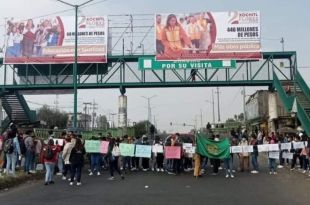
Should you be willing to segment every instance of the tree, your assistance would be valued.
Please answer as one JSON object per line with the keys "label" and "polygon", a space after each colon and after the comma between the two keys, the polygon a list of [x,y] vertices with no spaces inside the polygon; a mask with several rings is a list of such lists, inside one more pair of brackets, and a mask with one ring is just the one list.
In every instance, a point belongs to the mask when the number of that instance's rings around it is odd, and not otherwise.
{"label": "tree", "polygon": [[99,130],[102,130],[106,131],[110,127],[106,116],[104,115],[100,115],[97,119],[97,126]]}
{"label": "tree", "polygon": [[51,109],[46,105],[45,105],[39,109],[37,113],[37,118],[41,121],[45,121],[48,127],[52,127],[65,128],[67,127],[68,118],[68,114],[62,111],[61,113],[59,110]]}
{"label": "tree", "polygon": [[150,123],[147,121],[141,121],[137,123],[134,126],[135,133],[136,135],[141,137],[143,135],[148,133],[147,128],[147,124],[149,123],[149,127],[153,127],[152,126],[154,127],[154,132],[155,134],[156,130],[155,126]]}
{"label": "tree", "polygon": [[244,115],[245,114],[241,113],[238,115],[238,119],[240,122],[244,121]]}

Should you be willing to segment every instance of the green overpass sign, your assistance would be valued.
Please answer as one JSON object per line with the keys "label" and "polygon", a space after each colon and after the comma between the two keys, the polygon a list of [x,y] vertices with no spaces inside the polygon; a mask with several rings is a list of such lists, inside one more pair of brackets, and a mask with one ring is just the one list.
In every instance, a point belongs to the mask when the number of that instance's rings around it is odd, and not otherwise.
{"label": "green overpass sign", "polygon": [[156,70],[177,69],[213,69],[232,68],[236,68],[236,60],[209,60],[199,61],[201,60],[193,61],[156,61],[154,57],[145,57],[143,58],[139,58],[139,70]]}

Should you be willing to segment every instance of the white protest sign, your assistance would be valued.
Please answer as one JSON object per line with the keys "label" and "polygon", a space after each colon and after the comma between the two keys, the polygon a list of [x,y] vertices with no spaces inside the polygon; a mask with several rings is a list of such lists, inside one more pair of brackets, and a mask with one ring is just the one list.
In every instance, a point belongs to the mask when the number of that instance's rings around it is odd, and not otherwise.
{"label": "white protest sign", "polygon": [[231,146],[231,153],[242,153],[243,151],[242,146]]}
{"label": "white protest sign", "polygon": [[163,153],[164,150],[163,145],[153,145],[152,148],[152,152],[155,153]]}
{"label": "white protest sign", "polygon": [[258,152],[268,152],[269,151],[269,147],[268,144],[262,144],[264,145],[260,145],[256,146],[258,147]]}
{"label": "white protest sign", "polygon": [[196,148],[197,147],[193,146],[192,146],[190,151],[189,149],[189,154],[195,154],[196,150]]}
{"label": "white protest sign", "polygon": [[287,159],[293,159],[293,153],[285,152],[282,153],[282,158]]}
{"label": "white protest sign", "polygon": [[291,143],[281,143],[280,147],[281,145],[281,150],[290,150],[292,147]]}
{"label": "white protest sign", "polygon": [[304,143],[307,148],[308,145],[308,141],[305,141]]}
{"label": "white protest sign", "polygon": [[279,151],[279,145],[277,144],[269,144],[268,146],[268,150],[271,151]]}
{"label": "white protest sign", "polygon": [[305,147],[304,142],[293,142],[293,148],[296,149],[301,149]]}
{"label": "white protest sign", "polygon": [[279,159],[280,153],[278,152],[269,152],[269,156],[268,157],[272,159]]}
{"label": "white protest sign", "polygon": [[253,151],[253,146],[251,145],[249,146],[243,146],[243,152],[246,153],[252,153]]}
{"label": "white protest sign", "polygon": [[57,144],[61,146],[63,146],[64,142],[64,139],[60,139],[54,138],[53,140],[55,145],[57,145]]}
{"label": "white protest sign", "polygon": [[191,143],[183,143],[183,145],[182,146],[185,151],[185,153],[191,153],[192,151],[192,147],[193,147]]}

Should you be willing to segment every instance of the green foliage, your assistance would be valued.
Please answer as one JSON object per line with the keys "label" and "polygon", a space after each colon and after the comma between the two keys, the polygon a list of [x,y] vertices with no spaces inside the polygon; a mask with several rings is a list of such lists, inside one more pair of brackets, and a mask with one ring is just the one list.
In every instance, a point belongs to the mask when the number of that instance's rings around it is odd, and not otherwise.
{"label": "green foliage", "polygon": [[37,116],[38,120],[47,122],[47,127],[53,127],[57,126],[59,129],[66,128],[67,125],[68,117],[67,113],[63,112],[58,111],[60,110],[51,109],[46,105],[45,105],[39,109],[37,113]]}

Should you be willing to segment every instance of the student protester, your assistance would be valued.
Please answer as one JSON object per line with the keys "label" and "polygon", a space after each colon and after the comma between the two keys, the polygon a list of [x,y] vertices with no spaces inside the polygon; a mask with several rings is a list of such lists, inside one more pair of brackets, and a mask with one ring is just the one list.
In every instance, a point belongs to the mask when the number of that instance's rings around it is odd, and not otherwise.
{"label": "student protester", "polygon": [[71,143],[71,139],[70,137],[66,137],[65,139],[65,143],[64,148],[62,154],[62,158],[64,162],[63,174],[62,179],[65,180],[67,179],[67,174],[69,170],[70,174],[71,174],[70,156],[72,150],[74,146],[72,142]]}
{"label": "student protester", "polygon": [[[302,149],[296,149],[294,148],[290,151],[293,153],[293,157],[291,165],[291,169],[290,169],[291,171],[295,170],[295,167],[297,162],[297,158],[299,159],[299,163],[301,168],[303,164],[302,165],[303,161],[301,157],[301,153]],[[299,136],[295,136],[293,142],[294,144],[294,142],[298,142],[300,141],[300,137]]]}
{"label": "student protester", "polygon": [[[140,158],[138,157],[132,157],[132,167],[131,171],[136,171],[140,170]],[[133,139],[133,141],[135,145],[140,144],[141,144],[140,139],[140,138],[138,135],[137,137]]]}
{"label": "student protester", "polygon": [[70,156],[69,161],[71,165],[71,176],[70,183],[71,187],[74,183],[74,179],[76,175],[77,186],[81,186],[82,184],[81,182],[82,168],[84,164],[84,156],[86,153],[85,149],[80,138],[76,138],[74,147],[72,148]]}
{"label": "student protester", "polygon": [[[122,158],[123,166],[122,166],[124,170],[131,170],[131,157],[129,156],[123,156]],[[126,136],[125,134],[123,143],[129,144],[133,143],[132,142],[131,136],[130,138],[127,134]]]}
{"label": "student protester", "polygon": [[[18,129],[9,131],[7,137],[4,141],[3,150],[6,156],[6,171],[7,175],[15,177],[16,175],[15,173],[16,165],[18,158],[21,159],[21,154],[19,142],[18,139],[17,130]],[[10,172],[11,170],[11,174]]]}
{"label": "student protester", "polygon": [[[269,174],[277,174],[276,165],[276,159],[272,158],[271,159],[269,155],[268,159],[269,157]],[[272,131],[272,133],[269,140],[269,144],[275,144],[279,143],[277,141],[277,139],[274,133]]]}
{"label": "student protester", "polygon": [[29,130],[25,132],[24,142],[26,150],[25,155],[25,160],[24,171],[26,174],[30,174],[30,170],[32,169],[34,155],[35,155],[34,151],[34,147],[33,132],[30,130]]}
{"label": "student protester", "polygon": [[[217,175],[219,170],[220,164],[220,159],[217,159],[215,158],[211,160],[213,167],[213,171],[212,175]],[[219,140],[220,136],[218,135],[214,135],[216,136],[212,136],[212,137],[214,141],[219,141],[220,139]]]}
{"label": "student protester", "polygon": [[60,151],[58,146],[54,145],[54,143],[53,139],[49,139],[47,145],[43,147],[42,153],[41,156],[41,161],[45,166],[46,170],[45,179],[45,184],[43,185],[54,184],[53,177],[55,166],[55,165],[57,161],[57,155],[59,152]]}
{"label": "student protester", "polygon": [[[243,153],[239,153],[239,160],[240,158],[239,168],[240,172],[249,171],[249,153],[247,152],[241,152]],[[239,146],[248,146],[248,141],[245,135],[243,135],[241,141],[239,142]]]}
{"label": "student protester", "polygon": [[114,171],[117,171],[118,173],[121,177],[121,179],[124,179],[124,175],[122,174],[120,170],[118,160],[119,162],[120,151],[117,143],[115,139],[113,138],[112,138],[109,144],[109,146],[107,155],[109,162],[109,166],[111,178],[110,176],[109,180],[114,180]]}
{"label": "student protester", "polygon": [[[149,170],[149,166],[150,162],[149,158],[142,158],[142,169],[143,171],[147,171]],[[142,145],[149,145],[148,141],[148,137],[147,136],[143,136],[142,139]]]}
{"label": "student protester", "polygon": [[253,146],[253,152],[251,154],[251,161],[253,168],[254,169],[250,172],[253,174],[255,174],[259,173],[258,156],[258,148],[257,146],[259,143],[255,134],[252,134],[252,138],[250,144],[251,145]]}
{"label": "student protester", "polygon": [[[155,152],[154,155],[154,156],[156,160],[156,171],[159,172],[159,171],[164,172],[163,164],[164,160],[164,155],[163,153],[159,153]],[[159,136],[156,136],[155,139],[154,146],[158,147],[162,147],[163,151],[164,150],[163,143],[160,139]]]}
{"label": "student protester", "polygon": [[[100,172],[101,168],[100,163],[101,154],[99,153],[91,153],[90,156],[91,166],[91,170],[89,174],[89,176],[92,176],[96,171],[98,176],[102,175],[101,174]],[[94,138],[93,136],[92,140],[96,140],[95,136]]]}

